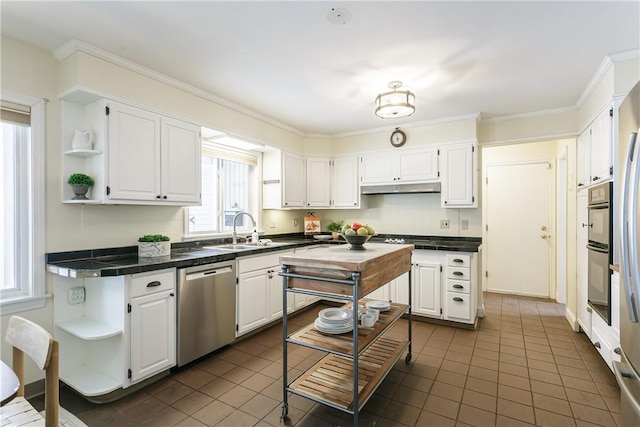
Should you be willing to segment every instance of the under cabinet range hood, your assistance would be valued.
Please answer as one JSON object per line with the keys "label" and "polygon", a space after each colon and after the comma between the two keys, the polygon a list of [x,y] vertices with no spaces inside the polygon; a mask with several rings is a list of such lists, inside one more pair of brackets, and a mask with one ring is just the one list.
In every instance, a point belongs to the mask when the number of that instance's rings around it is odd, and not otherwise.
{"label": "under cabinet range hood", "polygon": [[365,195],[382,194],[397,194],[420,193],[441,193],[441,182],[431,182],[429,183],[407,184],[370,185],[361,185],[361,194]]}

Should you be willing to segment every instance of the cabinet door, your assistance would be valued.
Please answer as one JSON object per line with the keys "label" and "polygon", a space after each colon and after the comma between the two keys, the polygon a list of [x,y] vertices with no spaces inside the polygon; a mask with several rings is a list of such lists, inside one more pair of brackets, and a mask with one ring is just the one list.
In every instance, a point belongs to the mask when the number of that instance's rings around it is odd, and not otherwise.
{"label": "cabinet door", "polygon": [[133,383],[174,366],[176,362],[176,310],[175,293],[171,291],[164,291],[131,299],[131,315],[130,319],[131,341],[131,382]]}
{"label": "cabinet door", "polygon": [[395,164],[395,157],[387,152],[383,153],[376,153],[363,155],[360,162],[361,168],[361,184],[380,184],[397,183],[398,174]]}
{"label": "cabinet door", "polygon": [[338,208],[355,208],[360,206],[360,195],[358,165],[358,158],[354,156],[335,158],[333,161],[333,172],[332,189],[333,207]]}
{"label": "cabinet door", "polygon": [[413,306],[415,312],[426,315],[441,318],[440,284],[441,268],[441,263],[433,263],[421,262],[414,264],[413,271],[416,282],[414,289],[414,297]]}
{"label": "cabinet door", "polygon": [[441,148],[441,169],[442,175],[441,182],[441,207],[477,207],[477,200],[476,196],[477,180],[475,144],[471,143],[467,144],[457,144]]}
{"label": "cabinet door", "polygon": [[590,154],[591,150],[590,145],[590,129],[587,129],[579,135],[577,141],[577,184],[578,188],[588,186],[591,180],[590,175]]}
{"label": "cabinet door", "polygon": [[578,193],[577,202],[577,242],[576,240],[577,248],[576,266],[577,272],[577,288],[576,292],[577,304],[577,312],[576,314],[578,323],[587,336],[591,338],[592,323],[592,314],[588,302],[588,251],[586,247],[588,242],[588,213],[587,209],[588,201],[588,192],[585,190]]}
{"label": "cabinet door", "polygon": [[162,189],[161,199],[170,202],[185,202],[185,204],[199,204],[201,200],[201,156],[200,127],[192,124],[168,118],[161,118],[161,163]]}
{"label": "cabinet door", "polygon": [[[394,302],[402,304],[409,304],[409,273],[404,273],[403,275],[395,279],[392,282],[390,290],[390,299]],[[416,278],[414,275],[412,279],[414,286],[416,282]]]}
{"label": "cabinet door", "polygon": [[160,117],[156,114],[136,108],[115,103],[109,103],[108,126],[108,165],[109,177],[107,181],[107,197],[112,200],[129,200],[154,201],[161,197],[161,172]]}
{"label": "cabinet door", "polygon": [[241,274],[238,278],[237,307],[237,336],[263,325],[267,323],[269,318],[268,311],[269,302],[268,269],[263,269]]}
{"label": "cabinet door", "polygon": [[592,154],[590,159],[591,171],[591,183],[597,183],[609,179],[612,174],[612,165],[613,135],[612,130],[613,108],[607,108],[598,115],[592,126],[591,139],[590,145]]}
{"label": "cabinet door", "polygon": [[306,206],[311,207],[331,207],[331,190],[332,186],[331,171],[331,160],[327,158],[306,158]]}
{"label": "cabinet door", "polygon": [[418,181],[430,181],[438,179],[438,151],[436,147],[432,148],[403,152],[398,153],[398,159],[400,171],[399,174],[399,182],[402,183]]}
{"label": "cabinet door", "polygon": [[305,189],[304,178],[304,161],[302,157],[291,153],[283,153],[283,169],[282,173],[283,179],[282,186],[283,196],[283,207],[304,207],[304,195]]}
{"label": "cabinet door", "polygon": [[[271,321],[277,319],[282,318],[283,314],[282,307],[282,299],[283,289],[282,278],[277,274],[280,270],[280,266],[275,266],[267,270],[267,278],[269,285],[269,313],[268,320]],[[292,293],[287,293],[287,313],[294,311],[294,298]]]}

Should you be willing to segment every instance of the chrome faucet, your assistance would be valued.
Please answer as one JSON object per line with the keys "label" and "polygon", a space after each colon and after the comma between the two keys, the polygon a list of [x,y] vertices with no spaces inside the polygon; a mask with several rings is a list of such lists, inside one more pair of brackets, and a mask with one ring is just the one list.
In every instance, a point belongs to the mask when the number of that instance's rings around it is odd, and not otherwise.
{"label": "chrome faucet", "polygon": [[249,213],[244,211],[240,211],[234,215],[233,220],[232,242],[233,245],[237,244],[236,220],[240,215],[247,215],[251,219],[254,230],[257,226],[257,225],[253,217]]}

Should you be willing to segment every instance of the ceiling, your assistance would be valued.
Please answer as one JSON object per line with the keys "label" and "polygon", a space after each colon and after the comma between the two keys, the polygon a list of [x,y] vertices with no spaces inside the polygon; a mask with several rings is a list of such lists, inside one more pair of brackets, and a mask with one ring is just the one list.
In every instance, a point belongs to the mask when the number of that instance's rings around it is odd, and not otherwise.
{"label": "ceiling", "polygon": [[[306,135],[339,135],[386,127],[437,121],[479,113],[489,117],[574,107],[607,55],[640,48],[640,1],[501,2],[416,1],[410,2],[212,1],[38,2],[1,0],[1,33],[52,52],[71,39],[79,40],[187,84]],[[400,80],[416,94],[416,113],[406,119],[380,119],[374,115],[374,99],[393,80]]]}

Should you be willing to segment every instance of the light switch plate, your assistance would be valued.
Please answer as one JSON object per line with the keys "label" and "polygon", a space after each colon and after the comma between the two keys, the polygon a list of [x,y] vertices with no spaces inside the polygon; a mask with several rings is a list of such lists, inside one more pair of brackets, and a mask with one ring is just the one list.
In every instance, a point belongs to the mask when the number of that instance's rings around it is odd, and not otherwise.
{"label": "light switch plate", "polygon": [[70,288],[68,292],[68,300],[69,304],[80,304],[84,303],[85,299],[85,289],[82,285],[78,287]]}

